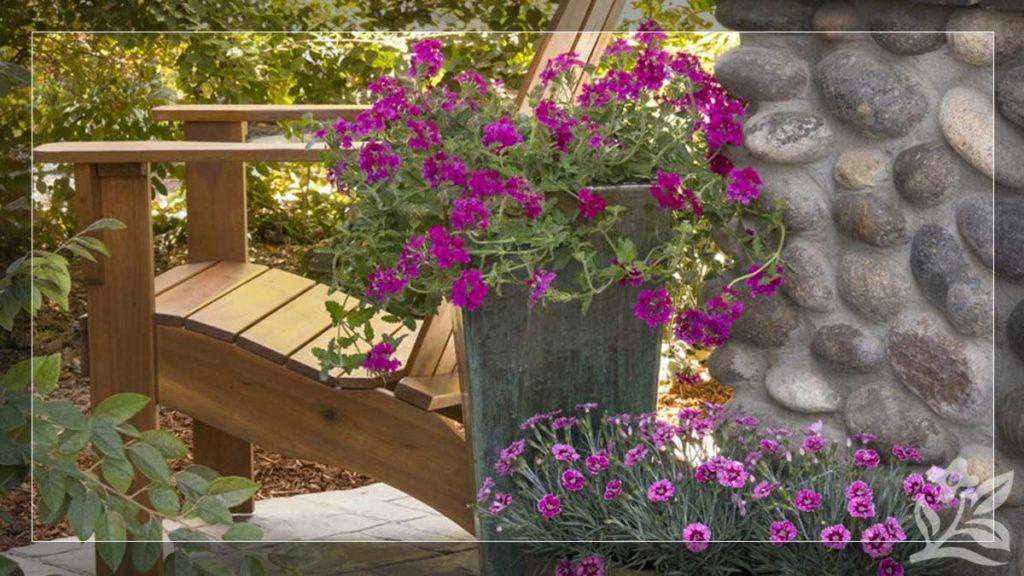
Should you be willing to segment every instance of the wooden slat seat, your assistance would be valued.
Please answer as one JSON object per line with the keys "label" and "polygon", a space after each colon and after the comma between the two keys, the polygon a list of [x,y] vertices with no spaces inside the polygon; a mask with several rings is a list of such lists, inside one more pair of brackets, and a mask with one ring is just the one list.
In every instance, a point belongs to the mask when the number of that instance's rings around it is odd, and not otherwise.
{"label": "wooden slat seat", "polygon": [[[178,327],[235,345],[244,350],[321,383],[320,363],[313,353],[313,348],[325,348],[335,332],[324,302],[333,300],[353,309],[359,301],[340,293],[330,294],[327,287],[297,275],[255,264],[223,261],[186,264],[174,268],[156,277],[156,320],[158,325]],[[345,375],[338,369],[329,374],[326,384],[343,388],[366,389],[384,386],[393,387],[397,381],[407,375],[414,360],[413,353],[422,336],[419,329],[411,330],[400,324],[385,322],[381,315],[372,319],[371,324],[376,335],[388,334],[404,338],[393,356],[403,364],[401,369],[384,379],[361,369]],[[417,399],[409,403],[431,411],[454,405],[449,398],[428,402]],[[421,358],[417,365],[427,362],[433,367],[428,376],[433,376],[437,366],[446,364],[437,358]]]}

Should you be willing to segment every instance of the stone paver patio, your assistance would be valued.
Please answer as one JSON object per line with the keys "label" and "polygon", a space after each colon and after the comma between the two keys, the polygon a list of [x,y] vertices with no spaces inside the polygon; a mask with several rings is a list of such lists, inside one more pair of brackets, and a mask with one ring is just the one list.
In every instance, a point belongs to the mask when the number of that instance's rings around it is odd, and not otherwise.
{"label": "stone paver patio", "polygon": [[[357,489],[311,494],[260,501],[249,520],[265,529],[265,541],[323,541],[344,543],[324,545],[324,551],[316,563],[303,571],[304,576],[353,575],[366,576],[389,575],[430,576],[477,574],[477,552],[471,535],[451,521],[413,498],[384,484],[374,484]],[[93,574],[93,545],[72,538],[38,543],[5,552],[19,563],[27,576],[71,575],[82,576]]]}

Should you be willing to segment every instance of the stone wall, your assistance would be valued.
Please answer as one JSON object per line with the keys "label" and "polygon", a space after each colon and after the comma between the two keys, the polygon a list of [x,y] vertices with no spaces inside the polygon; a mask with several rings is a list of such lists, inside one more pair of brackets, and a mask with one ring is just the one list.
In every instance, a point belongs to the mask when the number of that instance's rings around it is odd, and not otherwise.
{"label": "stone wall", "polygon": [[736,165],[756,165],[766,183],[760,202],[781,204],[789,233],[784,254],[789,267],[783,293],[773,300],[752,300],[730,343],[716,350],[708,360],[711,374],[735,388],[736,401],[752,412],[795,425],[820,418],[835,437],[862,430],[877,432],[884,449],[897,442],[920,446],[929,463],[946,464],[959,455],[967,457],[979,475],[989,477],[995,440],[996,473],[1014,469],[1018,480],[1001,517],[1015,529],[1017,564],[994,573],[1024,574],[1024,407],[1024,4],[1019,0],[934,0],[930,2],[719,0],[716,17],[724,26],[743,31],[741,45],[720,58],[715,71],[724,86],[750,101],[743,149],[734,151]]}

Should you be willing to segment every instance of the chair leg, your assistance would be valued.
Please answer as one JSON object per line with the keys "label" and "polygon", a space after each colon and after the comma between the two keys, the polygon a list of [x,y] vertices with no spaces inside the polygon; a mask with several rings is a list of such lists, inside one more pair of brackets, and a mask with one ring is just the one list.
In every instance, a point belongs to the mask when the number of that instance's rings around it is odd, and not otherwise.
{"label": "chair leg", "polygon": [[[197,419],[193,419],[193,458],[195,462],[211,468],[223,475],[240,476],[251,479],[253,475],[253,452],[252,445],[248,442],[226,433]],[[251,514],[255,507],[251,499],[231,509],[235,514]]]}

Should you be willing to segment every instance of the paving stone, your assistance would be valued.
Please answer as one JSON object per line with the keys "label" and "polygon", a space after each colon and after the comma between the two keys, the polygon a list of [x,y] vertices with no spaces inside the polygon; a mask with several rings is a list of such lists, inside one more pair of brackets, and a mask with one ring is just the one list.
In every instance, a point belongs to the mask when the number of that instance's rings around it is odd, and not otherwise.
{"label": "paving stone", "polygon": [[840,196],[834,201],[832,214],[834,220],[840,228],[869,244],[880,247],[892,247],[908,242],[906,220],[899,206],[888,194],[872,192],[851,192]]}
{"label": "paving stone", "polygon": [[744,126],[744,144],[750,153],[759,158],[771,162],[791,164],[811,162],[830,153],[834,138],[831,130],[824,118],[812,113],[779,111],[754,116]]}
{"label": "paving stone", "polygon": [[940,203],[948,192],[952,192],[958,182],[957,158],[954,152],[943,142],[936,141],[916,145],[899,153],[893,164],[893,182],[897,190],[904,199],[912,204],[929,206]]}
{"label": "paving stone", "polygon": [[715,63],[715,75],[719,82],[731,93],[747,100],[762,101],[775,101],[793,99],[802,92],[808,80],[807,66],[802,59],[771,49],[755,47],[740,47],[724,53]]}
{"label": "paving stone", "polygon": [[893,2],[873,12],[869,20],[870,29],[877,31],[871,35],[879,45],[893,53],[907,55],[917,55],[936,50],[944,45],[946,41],[945,29],[951,10],[945,7],[912,5],[898,2]]}
{"label": "paving stone", "polygon": [[879,322],[891,319],[903,309],[910,294],[910,282],[903,270],[868,253],[847,253],[840,261],[837,272],[837,286],[841,299],[853,309],[869,319]]}

